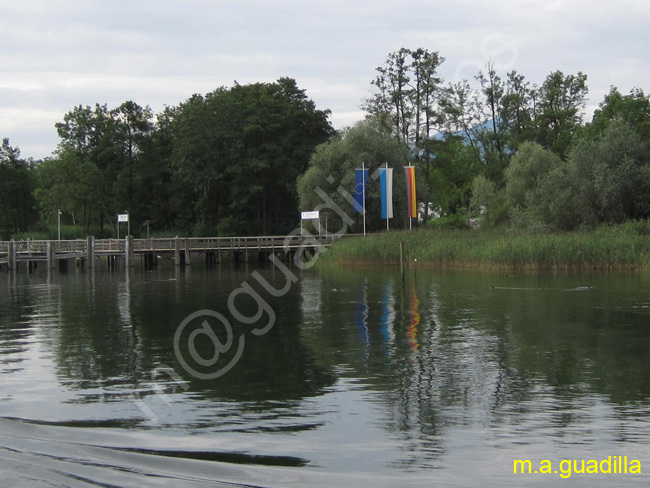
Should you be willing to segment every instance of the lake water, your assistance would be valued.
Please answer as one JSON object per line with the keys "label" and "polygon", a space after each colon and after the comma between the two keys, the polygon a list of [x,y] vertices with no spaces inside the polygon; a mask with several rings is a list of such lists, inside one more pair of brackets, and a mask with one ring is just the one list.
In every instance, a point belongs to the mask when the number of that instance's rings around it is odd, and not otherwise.
{"label": "lake water", "polygon": [[[579,486],[646,486],[650,462],[650,276],[641,274],[512,274],[469,271],[411,270],[404,281],[394,269],[292,270],[297,280],[287,281],[286,269],[223,266],[210,271],[198,266],[181,271],[164,263],[153,272],[90,272],[0,274],[0,487],[46,487],[367,486],[378,487],[481,486],[555,486],[563,482]],[[642,474],[579,474],[560,467],[562,460],[606,460],[610,457],[639,461]],[[514,459],[529,459],[534,472],[546,459],[557,473],[513,474]]]}

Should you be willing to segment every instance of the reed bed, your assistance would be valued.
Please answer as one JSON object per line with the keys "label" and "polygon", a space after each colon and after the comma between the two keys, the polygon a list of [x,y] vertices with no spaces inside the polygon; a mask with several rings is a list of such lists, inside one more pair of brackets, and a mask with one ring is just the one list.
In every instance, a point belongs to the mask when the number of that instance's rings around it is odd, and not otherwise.
{"label": "reed bed", "polygon": [[528,233],[520,231],[492,230],[420,230],[387,232],[342,239],[321,256],[318,263],[322,266],[336,266],[399,265],[401,241],[405,250],[405,260],[410,263],[417,261],[419,265],[441,267],[455,267],[493,269],[537,269],[560,270],[599,269],[650,269],[650,226],[644,221],[615,226],[603,227],[594,230],[563,233],[540,232]]}

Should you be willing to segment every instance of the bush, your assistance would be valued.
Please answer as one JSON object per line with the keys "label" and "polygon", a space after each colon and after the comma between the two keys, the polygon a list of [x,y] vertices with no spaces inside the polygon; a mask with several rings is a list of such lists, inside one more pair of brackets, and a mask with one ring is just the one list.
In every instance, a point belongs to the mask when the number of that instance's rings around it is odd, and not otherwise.
{"label": "bush", "polygon": [[497,192],[495,183],[487,178],[483,175],[479,175],[472,181],[472,194],[470,208],[473,212],[479,214],[485,211],[489,207]]}
{"label": "bush", "polygon": [[559,157],[550,151],[545,150],[538,144],[527,142],[522,144],[518,152],[512,159],[509,166],[505,172],[505,195],[513,206],[526,207],[538,205],[545,196],[539,192],[541,182],[549,173],[553,169],[562,163]]}
{"label": "bush", "polygon": [[460,212],[458,213],[443,217],[429,220],[427,224],[427,228],[432,229],[469,229],[468,218]]}

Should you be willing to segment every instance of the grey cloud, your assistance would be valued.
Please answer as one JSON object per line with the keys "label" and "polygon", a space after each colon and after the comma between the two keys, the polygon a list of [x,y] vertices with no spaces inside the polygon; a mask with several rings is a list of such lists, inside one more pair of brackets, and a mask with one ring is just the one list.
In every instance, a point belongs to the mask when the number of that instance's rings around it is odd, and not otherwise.
{"label": "grey cloud", "polygon": [[[60,113],[58,120],[76,105],[102,103],[114,106],[130,99],[157,110],[180,103],[194,93],[204,93],[237,80],[242,83],[273,80],[281,76],[293,76],[320,108],[333,110],[332,119],[338,127],[362,117],[358,107],[368,94],[375,67],[381,65],[388,53],[404,46],[438,50],[447,60],[440,71],[450,81],[458,65],[477,69],[491,57],[480,49],[487,38],[496,32],[517,46],[518,57],[513,67],[536,83],[552,70],[588,73],[592,105],[597,105],[612,83],[625,91],[644,82],[650,74],[645,28],[650,18],[650,6],[629,0],[619,2],[531,0],[525,2],[462,0],[451,2],[425,0],[364,2],[347,0],[316,1],[294,0],[192,0],[126,1],[24,0],[3,6],[0,36],[0,134],[22,148],[24,156],[46,157],[56,145],[52,114]],[[462,75],[472,77],[472,68]]]}

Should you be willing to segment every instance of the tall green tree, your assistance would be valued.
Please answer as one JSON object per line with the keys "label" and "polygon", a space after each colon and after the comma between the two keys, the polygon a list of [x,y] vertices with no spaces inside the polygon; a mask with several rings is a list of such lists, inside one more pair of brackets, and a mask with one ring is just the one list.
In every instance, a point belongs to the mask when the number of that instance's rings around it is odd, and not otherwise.
{"label": "tall green tree", "polygon": [[221,88],[205,96],[195,95],[181,106],[173,122],[174,144],[173,156],[176,175],[194,196],[193,215],[187,215],[197,222],[197,233],[210,233],[217,232],[221,235],[245,235],[289,232],[295,226],[298,204],[295,184],[297,177],[306,170],[310,156],[316,146],[327,139],[333,132],[328,120],[329,111],[319,110],[292,78],[282,78],[273,83],[237,84],[231,88]]}
{"label": "tall green tree", "polygon": [[582,118],[588,92],[588,88],[586,82],[587,76],[579,71],[576,75],[565,75],[559,70],[549,74],[538,90],[537,101],[535,110],[536,128],[536,141],[544,147],[554,151],[563,158],[567,157],[575,136],[582,124]]}
{"label": "tall green tree", "polygon": [[[376,68],[377,76],[371,83],[375,88],[375,92],[361,107],[386,128],[392,131],[398,141],[406,146],[410,152],[410,158],[422,172],[421,180],[424,184],[420,196],[424,203],[424,208],[429,208],[431,193],[429,186],[435,161],[434,156],[430,151],[430,145],[426,143],[435,135],[441,133],[443,120],[439,101],[442,91],[442,80],[437,72],[444,59],[437,51],[430,51],[422,48],[414,49],[402,48],[388,55],[384,65]],[[428,211],[424,215],[424,225],[428,219]]]}
{"label": "tall green tree", "polygon": [[129,210],[130,218],[136,222],[141,222],[145,216],[142,207],[145,203],[147,191],[147,181],[139,177],[143,169],[143,156],[145,149],[151,147],[149,143],[153,129],[153,113],[149,107],[143,107],[132,101],[127,101],[109,112],[111,121],[110,128],[114,151],[115,165],[118,169],[114,186],[115,206],[118,211]]}
{"label": "tall green tree", "polygon": [[61,211],[65,219],[70,219],[73,225],[81,224],[86,232],[90,231],[91,225],[97,223],[93,220],[101,197],[101,186],[102,176],[98,167],[91,162],[81,158],[76,153],[63,151],[58,157],[45,159],[37,166],[38,188],[35,193],[43,222],[52,223],[56,222],[57,212]]}
{"label": "tall green tree", "polygon": [[516,224],[521,227],[554,227],[555,223],[551,221],[548,208],[549,204],[548,199],[552,197],[557,201],[558,196],[554,191],[549,194],[548,181],[548,175],[558,168],[562,167],[563,163],[559,156],[552,151],[543,149],[538,143],[526,142],[521,145],[505,172],[505,188],[504,195],[511,207]]}
{"label": "tall green tree", "polygon": [[595,111],[591,123],[586,125],[585,132],[588,137],[595,138],[602,136],[605,132],[610,123],[614,120],[620,120],[624,121],[637,132],[643,140],[650,142],[650,99],[641,88],[632,89],[628,95],[622,95],[616,87],[611,87],[610,91]]}
{"label": "tall green tree", "polygon": [[487,63],[486,72],[480,71],[476,78],[479,82],[481,86],[481,93],[483,96],[482,110],[484,114],[483,118],[489,123],[489,130],[487,126],[483,132],[482,144],[486,159],[489,160],[491,165],[501,165],[505,158],[506,143],[505,134],[505,126],[503,114],[504,97],[506,92],[506,86],[497,72],[492,61]]}
{"label": "tall green tree", "polygon": [[[231,166],[233,189],[232,200],[237,209],[243,210],[242,220],[254,224],[253,228],[264,235],[288,232],[295,227],[298,203],[296,179],[306,171],[312,153],[317,145],[325,141],[333,132],[327,120],[329,112],[317,110],[313,101],[309,100],[303,90],[297,87],[295,80],[288,78],[282,78],[271,84],[236,85],[231,91],[239,106],[244,107],[242,137],[244,151],[239,152],[238,163]],[[242,207],[241,202],[248,202]]]}
{"label": "tall green tree", "polygon": [[439,208],[443,215],[454,214],[468,207],[471,195],[472,181],[478,174],[482,174],[484,170],[483,166],[476,159],[470,146],[466,145],[464,138],[460,135],[449,135],[443,138],[429,139],[425,144],[431,154],[435,155],[429,180],[429,187],[431,191],[431,201],[435,208]]}
{"label": "tall green tree", "polygon": [[178,212],[183,206],[178,203],[183,200],[184,189],[174,177],[173,152],[175,140],[173,129],[173,121],[178,112],[178,107],[166,107],[163,111],[155,116],[155,122],[152,127],[150,136],[143,139],[134,184],[136,189],[135,196],[135,206],[137,210],[141,231],[147,221],[151,228],[158,230],[179,229],[175,220]]}
{"label": "tall green tree", "polygon": [[228,205],[228,187],[226,179],[226,171],[232,160],[230,153],[232,147],[235,143],[234,126],[239,123],[237,110],[227,88],[222,87],[204,96],[196,94],[180,105],[178,111],[173,120],[174,143],[172,156],[174,177],[177,181],[179,189],[185,188],[184,197],[179,203],[177,226],[182,230],[195,232],[200,235],[216,233],[220,215],[225,213],[222,208]]}
{"label": "tall green tree", "polygon": [[34,164],[20,158],[20,148],[12,147],[8,139],[4,138],[0,147],[0,197],[0,232],[6,240],[14,233],[27,230],[37,219],[36,204],[33,193],[36,185],[34,174]]}
{"label": "tall green tree", "polygon": [[505,86],[505,92],[501,98],[500,117],[506,136],[506,146],[508,151],[515,152],[523,142],[535,140],[535,113],[537,94],[537,87],[532,85],[525,76],[512,69],[507,75]]}
{"label": "tall green tree", "polygon": [[440,101],[444,114],[444,124],[446,135],[461,135],[471,149],[476,161],[483,164],[483,154],[480,142],[480,134],[483,129],[480,125],[485,121],[481,109],[480,101],[478,93],[473,89],[467,80],[449,84],[445,89]]}
{"label": "tall green tree", "polygon": [[[154,128],[153,115],[149,107],[142,107],[132,101],[128,101],[113,109],[109,109],[106,105],[78,106],[64,116],[63,122],[55,124],[61,140],[57,149],[57,162],[49,162],[48,166],[60,165],[61,173],[65,173],[71,178],[70,185],[80,185],[72,195],[82,195],[84,224],[87,229],[93,224],[98,224],[103,236],[105,223],[115,227],[115,215],[127,210],[133,223],[147,218],[148,189],[152,172],[143,167],[145,150],[152,151],[151,135]],[[45,200],[51,201],[57,189],[50,185],[70,186],[47,176],[46,180],[50,193]],[[89,174],[94,178],[91,185]],[[79,175],[75,175],[74,164]],[[145,172],[148,177],[142,177]]]}
{"label": "tall green tree", "polygon": [[[430,186],[434,164],[435,153],[431,152],[430,147],[427,143],[437,134],[441,132],[443,116],[439,106],[439,100],[442,89],[442,80],[439,76],[437,70],[444,60],[437,52],[432,52],[420,48],[411,51],[413,79],[411,84],[412,90],[412,102],[414,107],[416,159],[423,170],[424,181],[428,184],[423,194],[424,209],[428,209],[432,195]],[[429,215],[428,211],[424,212],[423,223],[426,227]]]}
{"label": "tall green tree", "polygon": [[381,219],[379,185],[375,171],[387,164],[394,169],[393,189],[394,216],[390,224],[392,228],[403,227],[407,221],[406,210],[406,188],[403,167],[408,158],[408,151],[385,126],[375,119],[367,119],[333,137],[328,141],[318,146],[310,161],[308,170],[298,180],[297,187],[300,200],[300,210],[307,211],[322,208],[321,219],[323,224],[327,218],[329,232],[349,231],[358,232],[363,231],[361,214],[355,212],[351,199],[355,192],[355,170],[364,166],[369,169],[369,180],[366,197],[366,223],[368,231],[378,231],[386,228],[386,221]]}
{"label": "tall green tree", "polygon": [[[383,66],[376,67],[377,77],[370,82],[376,90],[372,97],[366,100],[363,106],[365,110],[382,122],[387,128],[391,129],[399,142],[408,145],[413,137],[414,117],[419,118],[415,111],[419,108],[412,105],[413,91],[410,85],[411,79],[411,50],[402,48],[397,51],[389,53]],[[419,128],[415,127],[416,133]]]}
{"label": "tall green tree", "polygon": [[[88,230],[91,224],[97,222],[100,227],[100,236],[102,238],[105,224],[115,225],[114,185],[120,169],[116,159],[111,117],[107,105],[96,104],[95,107],[79,105],[65,115],[62,122],[54,124],[61,140],[55,153],[60,163],[64,165],[71,178],[74,173],[74,166],[77,165],[81,174],[94,174],[94,191],[81,190],[77,193],[85,195],[82,211],[84,224]],[[84,179],[83,186],[90,184]],[[99,171],[91,169],[91,165]]]}

